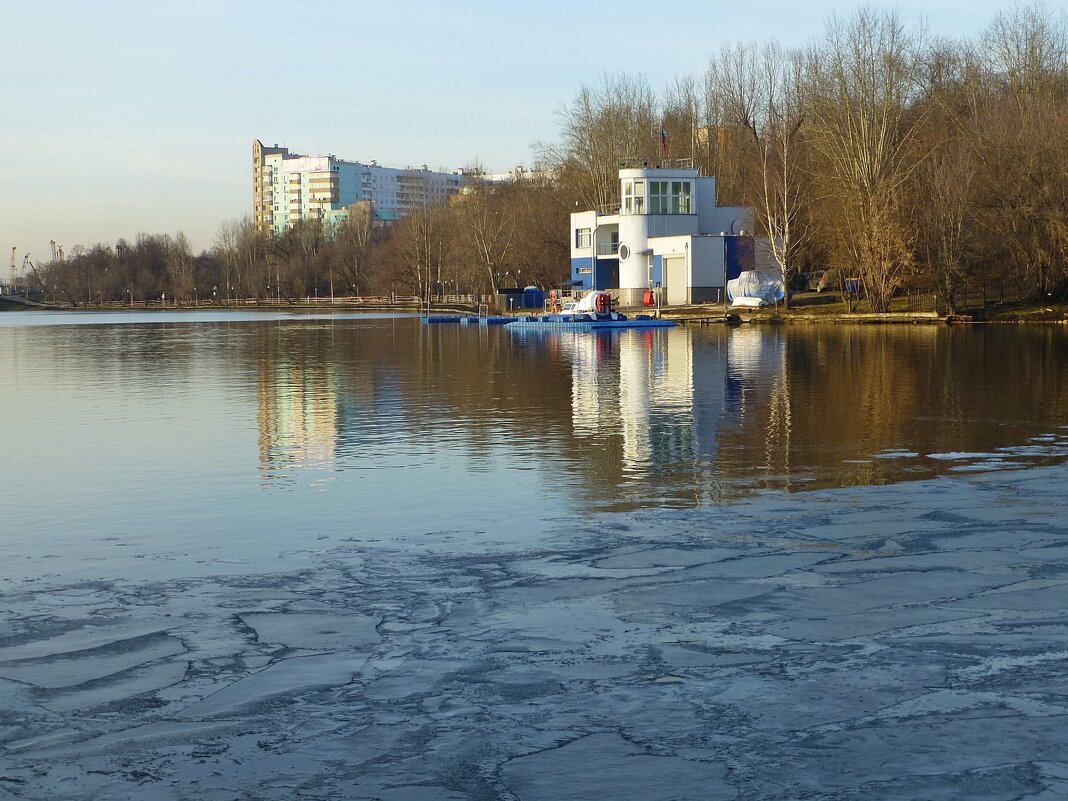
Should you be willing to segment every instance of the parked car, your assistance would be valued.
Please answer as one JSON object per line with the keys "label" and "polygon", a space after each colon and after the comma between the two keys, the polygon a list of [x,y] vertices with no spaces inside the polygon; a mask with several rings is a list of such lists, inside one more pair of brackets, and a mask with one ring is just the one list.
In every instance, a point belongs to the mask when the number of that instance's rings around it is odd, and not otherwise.
{"label": "parked car", "polygon": [[812,271],[805,274],[807,278],[805,290],[810,291],[821,292],[834,287],[837,276],[837,270],[833,268]]}

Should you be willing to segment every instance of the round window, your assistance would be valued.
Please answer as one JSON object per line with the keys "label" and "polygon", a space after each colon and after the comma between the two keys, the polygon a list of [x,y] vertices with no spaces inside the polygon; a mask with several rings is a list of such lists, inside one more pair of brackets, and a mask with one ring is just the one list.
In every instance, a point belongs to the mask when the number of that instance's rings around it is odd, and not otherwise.
{"label": "round window", "polygon": [[620,244],[618,251],[620,261],[625,261],[629,258],[630,252],[629,247],[625,244]]}

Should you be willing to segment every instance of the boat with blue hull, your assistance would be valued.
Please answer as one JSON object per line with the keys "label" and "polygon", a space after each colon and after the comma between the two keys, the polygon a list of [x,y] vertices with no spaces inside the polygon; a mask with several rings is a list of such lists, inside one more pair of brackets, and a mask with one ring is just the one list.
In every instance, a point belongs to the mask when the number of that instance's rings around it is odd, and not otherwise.
{"label": "boat with blue hull", "polygon": [[566,330],[581,331],[644,328],[673,328],[677,323],[643,314],[639,314],[631,318],[614,310],[611,295],[607,292],[594,291],[562,310],[553,310],[541,316],[484,316],[462,315],[424,315],[421,319],[424,324],[454,323],[485,326],[502,325],[512,330]]}
{"label": "boat with blue hull", "polygon": [[675,326],[676,322],[655,318],[649,315],[636,315],[633,319],[614,310],[610,294],[606,292],[591,292],[565,311],[550,313],[534,318],[509,323],[505,326],[511,330],[570,330],[581,331],[644,328],[666,328]]}
{"label": "boat with blue hull", "polygon": [[518,321],[506,324],[508,330],[541,330],[545,331],[560,330],[582,331],[645,328],[666,328],[675,327],[677,323],[669,320],[655,319],[641,314],[630,320],[621,314],[622,319],[593,319],[586,315],[547,315],[528,321]]}

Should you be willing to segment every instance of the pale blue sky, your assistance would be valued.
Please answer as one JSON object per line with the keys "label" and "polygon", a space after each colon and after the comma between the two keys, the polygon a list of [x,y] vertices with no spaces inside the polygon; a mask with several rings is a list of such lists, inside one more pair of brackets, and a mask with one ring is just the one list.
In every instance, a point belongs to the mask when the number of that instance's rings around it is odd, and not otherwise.
{"label": "pale blue sky", "polygon": [[[818,0],[806,3],[759,1],[733,4],[694,0],[593,2],[450,0],[275,2],[116,0],[0,0],[0,33],[4,65],[0,70],[0,242],[4,279],[12,246],[46,261],[51,238],[67,246],[135,237],[138,232],[187,232],[196,251],[210,246],[220,221],[251,213],[251,140],[283,144],[303,153],[332,153],[349,160],[455,169],[477,160],[494,171],[532,163],[531,144],[557,138],[558,111],[584,83],[595,84],[605,72],[643,73],[657,92],[681,75],[701,72],[720,43],[772,39],[798,46],[819,35],[831,10],[849,15],[857,6]],[[989,0],[910,0],[893,5],[910,24],[925,19],[932,34],[971,37],[985,28],[1002,5]]]}

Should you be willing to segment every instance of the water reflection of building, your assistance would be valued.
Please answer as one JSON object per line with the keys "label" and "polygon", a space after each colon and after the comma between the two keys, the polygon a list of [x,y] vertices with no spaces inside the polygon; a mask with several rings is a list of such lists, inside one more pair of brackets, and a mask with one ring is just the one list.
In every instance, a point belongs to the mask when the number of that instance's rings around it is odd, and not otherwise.
{"label": "water reflection of building", "polygon": [[691,465],[712,459],[717,449],[717,432],[723,409],[725,372],[722,354],[718,348],[697,348],[688,331],[633,331],[617,336],[577,336],[566,342],[572,357],[572,410],[574,435],[581,437],[616,435],[621,441],[621,468],[628,478],[638,478],[668,466]]}
{"label": "water reflection of building", "polygon": [[281,361],[261,361],[258,379],[258,413],[260,468],[269,471],[293,467],[333,469],[337,450],[338,428],[337,401],[334,381],[330,370],[320,362],[311,367],[305,364]]}

